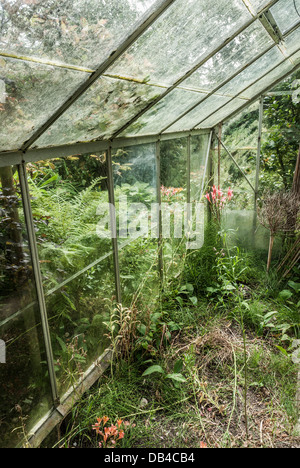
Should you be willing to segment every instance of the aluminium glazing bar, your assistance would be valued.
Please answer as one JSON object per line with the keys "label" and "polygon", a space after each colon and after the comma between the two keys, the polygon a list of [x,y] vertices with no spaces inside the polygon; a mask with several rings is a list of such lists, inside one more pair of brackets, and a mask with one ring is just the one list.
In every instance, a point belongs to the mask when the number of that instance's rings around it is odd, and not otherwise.
{"label": "aluminium glazing bar", "polygon": [[41,273],[34,224],[33,217],[31,208],[29,187],[28,184],[25,164],[18,166],[18,167],[21,190],[26,225],[28,232],[29,245],[32,259],[32,265],[36,288],[37,298],[40,311],[42,327],[48,367],[49,377],[51,388],[53,402],[54,406],[59,406],[59,397],[56,378],[51,340],[47,313]]}
{"label": "aluminium glazing bar", "polygon": [[276,4],[279,0],[274,0],[270,2],[269,6],[264,8],[259,14],[254,17],[250,19],[234,33],[230,36],[215,49],[203,59],[199,62],[191,69],[180,78],[170,87],[163,93],[158,97],[149,103],[137,114],[132,118],[118,130],[114,134],[112,138],[114,139],[121,134],[136,121],[149,110],[158,103],[181,84],[184,81],[215,55],[221,50],[230,42],[234,39],[257,20],[262,13],[272,6]]}
{"label": "aluminium glazing bar", "polygon": [[[238,98],[246,91],[262,79],[278,68],[281,65],[297,54],[300,50],[300,48],[299,48],[289,57],[284,57],[282,61],[277,64],[272,68],[262,75],[249,85],[224,104],[223,104],[208,115],[193,127],[193,129],[195,129],[200,126],[202,122],[204,122],[215,114],[223,108],[225,107],[231,102]],[[249,101],[251,100],[250,98]]]}
{"label": "aluminium glazing bar", "polygon": [[35,132],[27,142],[25,142],[21,149],[22,151],[26,151],[29,147],[33,145],[36,140],[76,101],[84,94],[100,76],[104,74],[107,69],[139,38],[174,2],[176,0],[160,0],[155,3],[135,26],[131,33],[121,44],[116,50],[107,57],[97,69],[76,91],[44,124]]}

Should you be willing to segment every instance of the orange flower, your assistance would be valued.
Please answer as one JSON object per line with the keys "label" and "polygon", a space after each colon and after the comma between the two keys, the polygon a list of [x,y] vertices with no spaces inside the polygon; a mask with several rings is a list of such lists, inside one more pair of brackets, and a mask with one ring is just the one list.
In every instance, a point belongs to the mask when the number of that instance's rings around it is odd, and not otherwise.
{"label": "orange flower", "polygon": [[206,443],[205,443],[201,441],[200,444],[200,448],[208,448]]}
{"label": "orange flower", "polygon": [[119,440],[124,438],[125,433],[123,432],[125,431],[120,431],[119,434]]}
{"label": "orange flower", "polygon": [[101,419],[103,419],[103,425],[105,425],[109,420],[110,419],[106,416],[105,416]]}
{"label": "orange flower", "polygon": [[122,424],[123,420],[119,419],[117,422],[118,427],[120,428],[121,424]]}

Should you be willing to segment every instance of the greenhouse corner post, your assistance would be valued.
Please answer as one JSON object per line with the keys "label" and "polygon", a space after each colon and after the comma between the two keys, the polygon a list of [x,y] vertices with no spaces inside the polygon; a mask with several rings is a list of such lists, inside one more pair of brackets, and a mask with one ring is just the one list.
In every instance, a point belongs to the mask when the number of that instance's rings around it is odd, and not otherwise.
{"label": "greenhouse corner post", "polygon": [[22,198],[23,203],[26,226],[28,233],[28,237],[32,260],[32,265],[34,276],[38,303],[40,311],[43,334],[44,341],[46,352],[47,360],[53,403],[56,408],[60,403],[54,366],[54,361],[47,313],[41,273],[36,239],[30,199],[30,195],[28,183],[25,163],[22,163],[18,168]]}
{"label": "greenhouse corner post", "polygon": [[121,289],[120,272],[119,257],[118,244],[117,227],[116,214],[115,209],[112,209],[113,206],[115,208],[114,183],[113,178],[112,155],[112,148],[110,145],[107,151],[107,162],[108,184],[108,189],[110,208],[110,216],[112,236],[112,242],[114,265],[116,295],[117,303],[120,304],[122,303],[122,296]]}

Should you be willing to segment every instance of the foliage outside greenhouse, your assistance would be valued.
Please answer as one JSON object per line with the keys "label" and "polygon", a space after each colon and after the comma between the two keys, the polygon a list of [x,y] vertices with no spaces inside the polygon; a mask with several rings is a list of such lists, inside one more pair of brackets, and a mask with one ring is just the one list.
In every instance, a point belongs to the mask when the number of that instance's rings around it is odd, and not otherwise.
{"label": "foliage outside greenhouse", "polygon": [[300,49],[300,2],[296,0],[220,0],[217,4],[204,0],[77,0],[73,3],[54,0],[0,0],[0,346],[0,448],[73,448],[190,450],[205,448],[299,448],[300,278]]}

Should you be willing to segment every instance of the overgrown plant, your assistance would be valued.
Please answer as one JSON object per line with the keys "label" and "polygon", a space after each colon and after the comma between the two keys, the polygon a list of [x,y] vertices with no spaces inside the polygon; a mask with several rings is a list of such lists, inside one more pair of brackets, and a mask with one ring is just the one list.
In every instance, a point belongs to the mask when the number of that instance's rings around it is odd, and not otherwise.
{"label": "overgrown plant", "polygon": [[275,239],[276,236],[280,234],[293,234],[297,228],[298,219],[298,215],[300,208],[300,199],[294,192],[276,192],[274,193],[266,193],[263,197],[262,206],[258,210],[258,219],[263,226],[269,230],[270,234],[269,251],[267,265],[267,271],[269,272],[271,265],[273,248]]}

